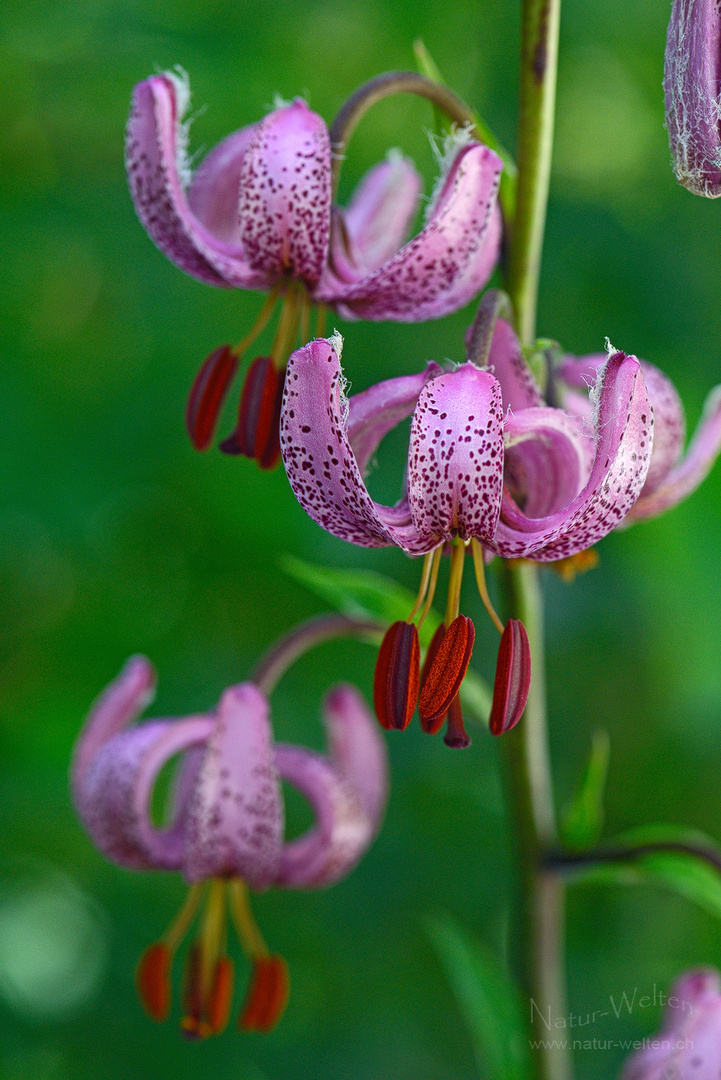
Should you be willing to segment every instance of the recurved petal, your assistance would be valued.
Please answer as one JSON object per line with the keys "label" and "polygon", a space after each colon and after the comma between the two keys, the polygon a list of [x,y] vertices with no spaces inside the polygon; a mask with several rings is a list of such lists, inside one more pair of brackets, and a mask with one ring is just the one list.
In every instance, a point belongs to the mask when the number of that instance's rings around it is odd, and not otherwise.
{"label": "recurved petal", "polygon": [[156,681],[155,674],[151,664],[144,656],[136,655],[128,660],[118,676],[105,689],[93,705],[74,747],[71,769],[71,782],[76,793],[87,769],[103,745],[140,715],[154,697]]}
{"label": "recurved petal", "polygon": [[495,531],[501,504],[503,461],[502,403],[500,386],[491,374],[467,362],[456,371],[439,377],[426,385],[420,395],[412,421],[409,460],[409,500],[414,523],[421,534],[429,534],[448,541],[458,536],[464,539],[474,536],[482,540],[490,539]]}
{"label": "recurved petal", "polygon": [[398,151],[391,151],[386,160],[373,168],[365,175],[356,189],[347,208],[341,212],[355,273],[353,281],[375,270],[392,257],[405,240],[416,210],[422,185],[421,179],[412,162]]}
{"label": "recurved petal", "polygon": [[276,759],[281,777],[300,791],[308,799],[315,816],[315,824],[309,831],[284,846],[280,867],[274,883],[282,886],[297,888],[326,886],[345,876],[356,864],[374,836],[374,824],[364,809],[359,796],[349,783],[325,757],[295,746],[277,744]]}
{"label": "recurved petal", "polygon": [[624,518],[636,500],[645,481],[651,454],[653,426],[652,414],[638,358],[618,352],[610,356],[600,373],[593,394],[596,443],[594,462],[587,483],[568,505],[540,518],[529,518],[505,492],[501,516],[495,536],[486,546],[506,558],[527,557],[540,561],[551,561],[571,555],[592,545],[605,535]]}
{"label": "recurved petal", "polygon": [[517,338],[510,324],[504,319],[498,317],[495,326],[488,358],[488,365],[501,387],[504,409],[511,408],[514,412],[543,404],[543,398],[526,362]]}
{"label": "recurved petal", "polygon": [[330,759],[337,772],[355,792],[362,808],[370,822],[373,835],[378,831],[385,809],[389,783],[386,744],[378,729],[377,724],[360,693],[347,683],[331,689],[325,700],[324,712]]}
{"label": "recurved petal", "polygon": [[283,804],[273,748],[268,702],[254,684],[246,683],[228,689],[221,698],[214,726],[187,811],[184,868],[187,880],[194,881],[217,876],[233,875],[243,877],[253,889],[264,889],[275,879],[278,869],[284,824]]}
{"label": "recurved petal", "polygon": [[310,110],[302,99],[296,99],[291,105],[276,109],[259,123],[243,158],[240,181],[240,233],[242,246],[249,265],[258,273],[273,279],[289,271],[312,287],[318,280],[327,259],[329,241],[331,188],[330,145],[328,130],[322,118]]}
{"label": "recurved petal", "polygon": [[239,212],[241,168],[245,153],[256,133],[258,125],[253,124],[234,132],[215,147],[204,157],[194,174],[187,190],[188,205],[202,225],[216,238],[238,247],[240,243],[240,221]]}
{"label": "recurved petal", "polygon": [[590,474],[595,454],[594,438],[584,432],[583,422],[560,409],[541,406],[522,410],[508,417],[506,424],[504,475],[506,491],[522,509],[526,518],[543,518],[567,506],[584,487]]}
{"label": "recurved petal", "polygon": [[694,491],[705,478],[721,451],[721,386],[711,391],[706,400],[702,417],[684,456],[657,484],[654,489],[648,490],[648,482],[627,516],[626,521],[631,522],[657,516],[676,505]]}
{"label": "recurved petal", "polygon": [[184,827],[184,806],[178,806],[176,819],[165,829],[155,829],[150,818],[150,802],[154,783],[161,768],[174,755],[203,744],[213,730],[212,718],[199,716],[178,720],[153,721],[116,734],[102,745],[75,785],[74,798],[78,814],[94,843],[107,857],[123,866],[141,869],[157,868],[176,869],[183,865]]}
{"label": "recurved petal", "polygon": [[266,275],[251,269],[237,245],[213,234],[195,215],[188,204],[185,192],[188,170],[185,154],[187,131],[182,119],[189,100],[188,84],[176,75],[166,73],[146,80],[135,86],[126,135],[126,164],[130,188],[138,216],[156,245],[178,266],[189,274],[208,284],[249,288],[264,288],[271,284]]}
{"label": "recurved petal", "polygon": [[644,378],[654,420],[652,457],[641,497],[654,491],[677,463],[682,452],[685,439],[685,416],[682,403],[673,384],[662,371],[648,362],[641,360],[641,368]]}
{"label": "recurved petal", "polygon": [[476,143],[468,143],[458,151],[445,177],[423,230],[379,268],[353,284],[341,285],[323,282],[316,298],[337,305],[342,315],[376,320],[417,321],[440,317],[464,305],[483,287],[492,272],[499,254],[501,225],[496,199],[502,163],[493,151]]}
{"label": "recurved petal", "polygon": [[417,374],[392,378],[376,384],[349,399],[347,436],[360,471],[364,473],[369,462],[385,435],[413,412],[424,385],[431,379],[442,373],[441,366],[430,361],[424,371]]}
{"label": "recurved petal", "polygon": [[396,544],[411,554],[424,554],[438,544],[436,537],[420,534],[412,522],[405,498],[394,507],[381,506],[372,500],[365,486],[348,437],[348,403],[344,393],[344,380],[336,347],[340,347],[340,337],[329,340],[319,338],[293,353],[288,364],[281,417],[281,450],[290,485],[302,507],[320,526],[341,539],[367,547],[378,547]]}

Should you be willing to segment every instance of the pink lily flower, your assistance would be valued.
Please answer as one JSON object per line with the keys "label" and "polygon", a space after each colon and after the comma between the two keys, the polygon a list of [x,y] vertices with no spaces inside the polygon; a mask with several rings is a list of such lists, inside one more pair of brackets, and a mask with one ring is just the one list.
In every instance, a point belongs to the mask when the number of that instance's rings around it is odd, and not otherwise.
{"label": "pink lily flower", "polygon": [[[143,956],[137,976],[141,999],[152,1016],[164,1020],[170,1007],[169,969],[172,956],[207,891],[206,911],[187,963],[184,1029],[191,1037],[212,1034],[225,1027],[232,993],[232,968],[223,948],[227,905],[255,972],[241,1026],[269,1031],[281,1014],[287,997],[287,975],[283,960],[270,954],[250,913],[245,885],[258,891],[272,885],[291,888],[321,888],[348,874],[373,840],[383,816],[387,789],[387,766],[384,743],[359,693],[349,686],[336,687],[326,698],[325,717],[330,749],[328,758],[297,746],[273,743],[267,699],[252,682],[228,688],[214,712],[177,719],[154,720],[135,726],[131,723],[153,696],[156,677],[145,657],[133,657],[96,702],[75,746],[71,785],[78,815],[95,844],[109,859],[127,868],[180,870],[192,887],[176,924]],[[283,842],[284,822],[281,779],[300,789],[315,813],[315,825],[300,838]],[[153,788],[162,766],[178,753],[183,755],[175,784],[171,817],[167,827],[155,827],[149,814]]]}
{"label": "pink lily flower", "polygon": [[[421,374],[388,380],[346,400],[338,351],[340,338],[316,340],[290,357],[281,417],[281,449],[289,480],[299,502],[315,521],[335,536],[370,548],[395,544],[411,555],[423,554],[455,538],[475,538],[501,557],[553,561],[572,555],[595,543],[626,517],[644,485],[651,452],[653,419],[638,359],[619,352],[608,357],[599,371],[593,394],[594,407],[590,430],[564,410],[544,405],[507,321],[497,319],[486,371],[469,362],[449,373],[432,364]],[[394,507],[381,506],[372,500],[361,476],[386,431],[413,412],[407,472],[407,492]]]}
{"label": "pink lily flower", "polygon": [[645,1039],[643,1046],[627,1060],[619,1080],[716,1080],[721,1073],[721,979],[714,969],[696,969],[686,973],[677,980],[666,1000],[666,1008],[662,1030],[652,1039]]}
{"label": "pink lily flower", "polygon": [[[638,498],[625,517],[623,524],[658,516],[675,506],[693,492],[706,477],[721,451],[721,386],[715,387],[707,397],[699,424],[684,454],[686,425],[683,405],[673,384],[661,370],[642,359],[640,363],[654,417],[653,451],[646,480]],[[583,393],[596,379],[597,373],[605,358],[602,353],[576,358],[567,355],[555,373],[560,381],[558,389],[567,408],[578,416],[585,416],[591,411],[588,397]]]}
{"label": "pink lily flower", "polygon": [[188,80],[167,72],[137,84],[127,131],[126,159],[131,190],[139,217],[157,246],[179,267],[207,284],[269,290],[294,278],[303,282],[313,298],[341,306],[350,317],[412,321],[442,316],[468,302],[488,279],[497,259],[500,241],[500,215],[495,202],[502,162],[491,150],[468,140],[452,156],[421,233],[405,247],[401,246],[416,208],[421,182],[410,161],[397,154],[373,169],[362,182],[346,210],[335,209],[331,265],[331,149],[326,123],[300,99],[273,111],[258,123],[234,132],[208,154],[192,176],[186,157],[187,125],[183,120],[189,101]]}
{"label": "pink lily flower", "polygon": [[197,450],[209,447],[220,410],[241,357],[270,319],[276,297],[283,296],[283,306],[270,356],[257,358],[251,366],[235,432],[221,446],[226,452],[254,457],[265,469],[278,462],[277,427],[284,366],[313,304],[333,305],[344,317],[377,320],[418,321],[443,316],[466,304],[487,282],[500,255],[501,217],[496,199],[502,163],[492,150],[461,136],[448,154],[421,232],[404,244],[417,205],[422,181],[410,161],[396,152],[366,175],[345,209],[331,205],[331,145],[326,123],[300,98],[276,109],[259,122],[233,133],[207,154],[193,174],[187,160],[189,86],[185,76],[166,72],[139,83],[134,89],[126,143],[126,161],[131,192],[140,220],[157,246],[181,269],[209,285],[271,291],[254,329],[236,347],[222,346],[212,352],[196,378],[187,408],[188,431]]}

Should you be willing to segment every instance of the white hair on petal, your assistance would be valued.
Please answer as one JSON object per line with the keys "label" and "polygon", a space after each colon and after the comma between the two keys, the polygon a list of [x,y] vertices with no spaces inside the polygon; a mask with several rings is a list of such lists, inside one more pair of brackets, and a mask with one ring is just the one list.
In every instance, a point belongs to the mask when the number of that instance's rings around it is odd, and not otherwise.
{"label": "white hair on petal", "polygon": [[176,168],[181,185],[184,189],[189,185],[192,173],[188,154],[189,134],[191,119],[186,117],[189,108],[191,96],[188,74],[179,64],[171,71],[165,71],[165,76],[171,80],[174,86],[177,100],[176,153]]}
{"label": "white hair on petal", "polygon": [[459,151],[473,141],[472,126],[468,124],[461,127],[453,126],[450,132],[441,137],[430,132],[428,133],[432,150],[438,166],[439,172],[427,204],[425,214],[426,221],[430,218],[449,171]]}

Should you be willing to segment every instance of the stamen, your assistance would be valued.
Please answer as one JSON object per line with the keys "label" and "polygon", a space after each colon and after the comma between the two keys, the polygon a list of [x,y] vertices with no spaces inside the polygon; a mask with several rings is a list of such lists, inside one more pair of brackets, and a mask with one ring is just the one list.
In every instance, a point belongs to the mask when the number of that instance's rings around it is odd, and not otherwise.
{"label": "stamen", "polygon": [[262,306],[255,323],[247,335],[240,340],[233,351],[240,356],[244,354],[256,340],[260,335],[268,323],[273,312],[277,301],[280,289],[277,285],[267,296]]}
{"label": "stamen", "polygon": [[164,942],[157,942],[148,947],[141,956],[136,971],[136,987],[141,1003],[150,1017],[155,1020],[161,1022],[167,1019],[170,1009],[171,995],[170,972],[172,957],[171,951]]}
{"label": "stamen", "polygon": [[196,450],[203,451],[210,447],[220,411],[238,366],[238,354],[233,351],[229,345],[225,344],[215,349],[204,361],[193,382],[188,398],[186,409],[186,427],[192,443]]}
{"label": "stamen", "polygon": [[255,920],[251,909],[246,885],[241,878],[232,878],[229,883],[229,895],[230,909],[233,920],[241,945],[248,956],[253,959],[268,957],[270,952]]}
{"label": "stamen", "polygon": [[291,284],[282,306],[278,327],[271,350],[271,356],[277,368],[283,369],[294,346],[298,335],[301,316],[301,295],[298,290],[305,291],[301,285],[296,286]]}
{"label": "stamen", "polygon": [[465,556],[465,545],[462,540],[456,539],[450,544],[450,565],[449,580],[445,618],[445,624],[448,628],[459,613],[460,596]]}
{"label": "stamen", "polygon": [[327,309],[325,305],[320,302],[317,306],[316,337],[320,338],[325,336],[326,325]]}
{"label": "stamen", "polygon": [[230,436],[221,443],[220,449],[227,454],[236,455],[240,454],[256,460],[262,468],[269,469],[276,465],[280,457],[279,427],[285,372],[278,369],[270,356],[255,359],[248,371],[241,398],[236,429]]}
{"label": "stamen", "polygon": [[374,707],[381,726],[388,730],[405,730],[413,716],[418,698],[420,675],[420,647],[417,629],[413,623],[398,621],[389,628],[382,641],[375,669],[374,682]]}
{"label": "stamen", "polygon": [[471,541],[471,548],[477,585],[480,597],[491,619],[498,630],[499,634],[503,633],[504,627],[502,622],[492,605],[487,589],[485,571],[485,560],[482,546],[475,537]]}
{"label": "stamen", "polygon": [[194,941],[187,953],[183,975],[183,982],[181,999],[184,1015],[181,1021],[181,1031],[188,1039],[199,1039],[207,1037],[211,1033],[210,1025],[203,1021],[203,1001],[201,983],[201,945],[199,941]]}
{"label": "stamen", "polygon": [[418,629],[420,629],[432,605],[435,594],[441,562],[442,556],[443,545],[439,545],[431,554],[431,575],[425,602],[417,624]]}
{"label": "stamen", "polygon": [[177,917],[165,933],[162,940],[168,947],[172,955],[176,951],[180,943],[185,936],[198,910],[206,885],[206,881],[200,881],[191,886],[188,891],[184,902]]}
{"label": "stamen", "polygon": [[422,574],[418,595],[414,605],[407,618],[408,623],[413,621],[425,597],[429,583],[434,552],[428,552],[424,558]]}
{"label": "stamen", "polygon": [[[442,640],[445,635],[446,629],[445,625],[441,623],[436,630],[427,650],[421,674],[421,686],[425,685],[428,673],[438,652],[439,647]],[[436,734],[442,725],[446,715],[443,715],[431,724],[428,724],[421,715],[420,720],[422,729],[429,734]]]}
{"label": "stamen", "polygon": [[212,988],[209,996],[207,1012],[209,1024],[213,1034],[219,1034],[224,1030],[228,1023],[232,1001],[234,974],[233,964],[230,958],[225,955],[219,958],[216,965]]}
{"label": "stamen", "polygon": [[473,647],[475,632],[471,619],[463,615],[458,615],[448,627],[440,640],[436,654],[430,665],[421,690],[419,705],[419,712],[423,728],[430,733],[437,731],[458,692],[468,667]]}
{"label": "stamen", "polygon": [[512,729],[521,718],[528,698],[531,678],[531,652],[527,634],[523,623],[517,619],[509,619],[502,636],[499,648],[492,704],[489,719],[489,728],[492,734],[499,735]]}
{"label": "stamen", "polygon": [[[223,955],[224,947],[226,910],[225,905],[226,882],[220,878],[211,880],[205,912],[199,936],[189,951],[186,963],[183,996],[185,1015],[181,1022],[181,1029],[189,1038],[205,1038],[215,1032],[212,1015],[221,1016],[224,1002],[223,993],[229,986],[232,991],[232,976],[229,984],[220,961],[228,959]],[[215,996],[219,967],[221,972],[220,978],[219,999]]]}
{"label": "stamen", "polygon": [[595,548],[587,548],[573,555],[549,564],[552,568],[565,583],[572,583],[577,575],[593,569],[598,565],[599,558]]}
{"label": "stamen", "polygon": [[471,744],[471,740],[465,729],[459,695],[456,695],[450,706],[448,714],[448,723],[446,733],[443,740],[446,745],[453,748],[466,748]]}
{"label": "stamen", "polygon": [[254,961],[250,986],[242,1012],[239,1019],[239,1026],[242,1030],[268,1033],[276,1026],[286,1007],[289,995],[289,975],[287,965],[283,957],[275,954]]}

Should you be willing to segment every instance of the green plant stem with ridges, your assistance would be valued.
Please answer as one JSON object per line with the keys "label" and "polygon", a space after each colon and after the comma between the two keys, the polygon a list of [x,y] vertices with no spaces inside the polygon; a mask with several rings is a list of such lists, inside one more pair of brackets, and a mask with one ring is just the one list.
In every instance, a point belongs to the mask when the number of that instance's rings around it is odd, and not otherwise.
{"label": "green plant stem with ridges", "polygon": [[[547,853],[555,846],[557,834],[547,733],[542,589],[538,565],[521,561],[504,563],[503,580],[507,616],[522,619],[528,633],[532,660],[532,680],[528,703],[518,728],[500,738],[509,808],[518,862],[518,965],[532,1030],[534,1073],[538,1080],[571,1080],[570,1054],[554,1038],[553,1020],[566,1015],[564,944],[564,895],[562,879],[546,864]],[[517,333],[524,347],[534,345],[536,310],[550,172],[554,122],[560,0],[523,0],[516,211],[510,234],[508,253],[508,289],[513,307]]]}

